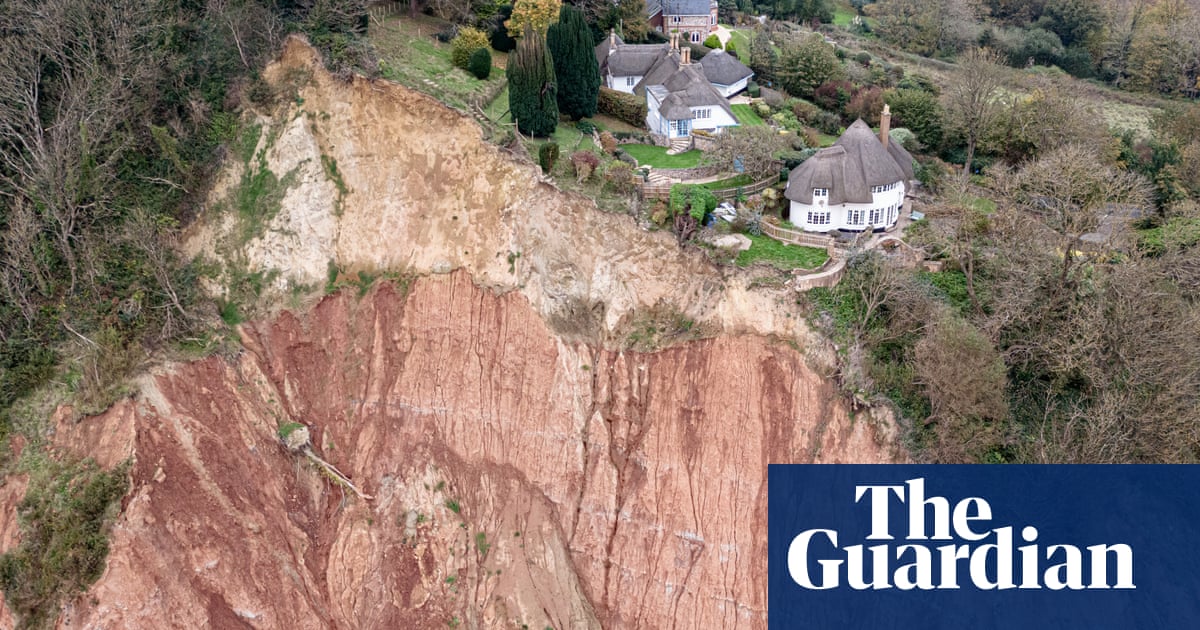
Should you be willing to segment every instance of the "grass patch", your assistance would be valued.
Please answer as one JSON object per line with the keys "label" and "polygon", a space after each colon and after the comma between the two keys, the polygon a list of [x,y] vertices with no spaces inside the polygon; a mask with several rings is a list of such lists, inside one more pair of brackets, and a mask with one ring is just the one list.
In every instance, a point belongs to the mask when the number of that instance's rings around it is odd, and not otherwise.
{"label": "grass patch", "polygon": [[119,500],[127,490],[126,468],[122,465],[110,471],[103,471],[92,461],[77,463],[57,462],[39,453],[25,459],[22,466],[30,475],[29,487],[18,509],[22,534],[20,545],[0,557],[0,582],[7,604],[20,619],[19,628],[52,627],[62,601],[83,591],[101,575],[109,549],[108,532],[119,510]]}
{"label": "grass patch", "polygon": [[839,4],[834,7],[834,16],[833,21],[834,25],[845,28],[850,26],[856,14],[855,11],[846,5]]}
{"label": "grass patch", "polygon": [[368,38],[379,54],[381,71],[384,77],[430,95],[453,107],[465,109],[471,104],[490,100],[498,86],[506,81],[505,69],[496,67],[494,58],[492,72],[487,80],[480,80],[464,70],[454,67],[450,60],[451,46],[434,40],[433,35],[449,26],[448,22],[427,16],[411,19],[391,17],[379,22],[372,20],[368,32]]}
{"label": "grass patch", "polygon": [[765,123],[750,104],[732,104],[731,108],[735,116],[740,124],[746,126],[763,126]]}
{"label": "grass patch", "polygon": [[762,262],[782,270],[803,269],[814,269],[823,264],[827,260],[828,256],[825,250],[817,248],[785,244],[766,236],[747,234],[752,243],[751,247],[738,255],[735,263],[739,266],[744,267],[757,262]]}
{"label": "grass patch", "polygon": [[1139,248],[1151,255],[1159,255],[1172,251],[1182,251],[1200,244],[1200,219],[1177,217],[1171,219],[1163,225],[1149,229],[1139,230],[1137,240]]}
{"label": "grass patch", "polygon": [[744,59],[748,58],[751,43],[750,36],[745,30],[735,30],[730,28],[730,39],[739,55]]}
{"label": "grass patch", "polygon": [[702,152],[698,150],[693,150],[677,155],[666,155],[667,148],[652,145],[632,144],[627,144],[620,147],[636,159],[640,165],[648,165],[658,168],[678,169],[695,167],[699,164]]}
{"label": "grass patch", "polygon": [[702,184],[700,185],[710,190],[720,190],[733,188],[741,186],[746,186],[754,183],[754,178],[748,174],[743,173],[736,176]]}

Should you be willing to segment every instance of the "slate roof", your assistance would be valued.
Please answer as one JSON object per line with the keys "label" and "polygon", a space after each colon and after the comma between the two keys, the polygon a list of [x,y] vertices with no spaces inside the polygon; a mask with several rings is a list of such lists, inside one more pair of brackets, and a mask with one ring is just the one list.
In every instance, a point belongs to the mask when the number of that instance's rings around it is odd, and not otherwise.
{"label": "slate roof", "polygon": [[[885,148],[867,124],[860,119],[854,122],[832,146],[819,151],[792,171],[789,176],[785,195],[788,199],[805,204],[813,204],[812,193],[814,188],[829,189],[828,205],[847,203],[869,203],[874,200],[870,188],[908,180],[912,178],[911,156],[896,142],[889,142],[889,149]],[[908,157],[903,166],[896,156]]]}
{"label": "slate roof", "polygon": [[736,58],[722,50],[714,50],[705,56],[699,62],[707,79],[712,83],[725,86],[732,85],[754,74],[752,70],[743,64]]}
{"label": "slate roof", "polygon": [[709,15],[711,8],[710,0],[663,0],[663,16],[688,16]]}
{"label": "slate roof", "polygon": [[645,5],[645,14],[649,19],[662,12],[662,0],[646,0]]}

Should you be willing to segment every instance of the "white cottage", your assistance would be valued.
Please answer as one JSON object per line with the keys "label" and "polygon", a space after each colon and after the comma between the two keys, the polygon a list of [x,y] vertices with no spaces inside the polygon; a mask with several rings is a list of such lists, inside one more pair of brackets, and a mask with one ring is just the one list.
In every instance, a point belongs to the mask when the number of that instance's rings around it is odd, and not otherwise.
{"label": "white cottage", "polygon": [[816,232],[882,230],[895,225],[903,209],[903,204],[913,178],[913,161],[911,155],[897,142],[891,141],[888,134],[890,115],[886,106],[878,138],[861,118],[851,125],[833,146],[821,150],[790,172],[785,195],[790,201],[789,221],[805,230]]}
{"label": "white cottage", "polygon": [[681,49],[668,49],[635,88],[635,94],[645,95],[648,110],[646,124],[651,132],[670,138],[682,138],[691,136],[692,130],[699,129],[713,132],[739,124],[727,100],[708,80],[699,64],[692,64],[690,56],[691,50],[685,47]]}

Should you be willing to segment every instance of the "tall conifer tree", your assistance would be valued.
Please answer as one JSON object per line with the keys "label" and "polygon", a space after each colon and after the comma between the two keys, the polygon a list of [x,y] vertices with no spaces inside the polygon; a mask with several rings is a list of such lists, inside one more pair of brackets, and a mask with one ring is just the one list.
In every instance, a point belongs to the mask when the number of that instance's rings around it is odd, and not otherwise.
{"label": "tall conifer tree", "polygon": [[559,115],[556,98],[556,86],[554,66],[542,34],[527,26],[514,52],[510,58],[508,71],[510,112],[520,132],[528,135],[544,137],[552,134],[556,127]]}
{"label": "tall conifer tree", "polygon": [[560,111],[575,120],[594,115],[597,109],[597,102],[600,79],[598,67],[593,50],[592,35],[582,12],[572,5],[563,5],[558,22],[549,26],[547,34],[547,44],[558,81],[557,103]]}

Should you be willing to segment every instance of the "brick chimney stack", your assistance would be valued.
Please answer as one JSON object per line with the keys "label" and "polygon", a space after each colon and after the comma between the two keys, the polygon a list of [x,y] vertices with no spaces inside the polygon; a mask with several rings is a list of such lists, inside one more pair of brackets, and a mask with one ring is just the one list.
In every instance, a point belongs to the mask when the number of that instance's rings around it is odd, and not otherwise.
{"label": "brick chimney stack", "polygon": [[690,65],[690,48],[681,48],[681,65]]}
{"label": "brick chimney stack", "polygon": [[888,146],[891,117],[889,105],[885,104],[881,115],[880,134],[880,140],[885,150]]}

